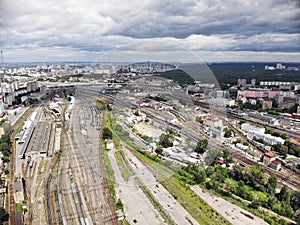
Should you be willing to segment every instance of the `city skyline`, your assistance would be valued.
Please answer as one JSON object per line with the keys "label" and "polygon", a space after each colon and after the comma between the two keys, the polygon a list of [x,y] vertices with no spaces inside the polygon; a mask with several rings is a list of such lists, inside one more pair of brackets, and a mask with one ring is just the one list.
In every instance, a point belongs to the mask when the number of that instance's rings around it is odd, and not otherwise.
{"label": "city skyline", "polygon": [[299,1],[280,1],[270,0],[262,2],[258,1],[240,1],[234,0],[229,2],[207,1],[172,1],[168,2],[150,1],[141,2],[137,1],[131,1],[125,5],[118,1],[110,1],[99,3],[92,1],[82,3],[78,1],[67,1],[63,3],[56,1],[27,1],[25,6],[20,0],[13,1],[3,0],[0,5],[1,14],[0,19],[0,47],[4,55],[4,62],[82,61],[97,62],[164,61],[184,62],[215,61],[256,61],[299,62],[300,57],[299,12]]}

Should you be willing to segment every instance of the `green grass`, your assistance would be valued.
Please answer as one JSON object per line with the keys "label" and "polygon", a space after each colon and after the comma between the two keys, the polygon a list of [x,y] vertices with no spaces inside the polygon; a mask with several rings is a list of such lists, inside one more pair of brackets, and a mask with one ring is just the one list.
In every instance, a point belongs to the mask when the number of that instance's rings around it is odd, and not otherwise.
{"label": "green grass", "polygon": [[112,139],[114,143],[115,148],[118,150],[120,149],[120,143],[118,138],[114,129],[114,125],[115,125],[112,120],[112,116],[110,111],[106,111],[106,122],[105,126],[107,126],[112,132]]}
{"label": "green grass", "polygon": [[121,173],[121,175],[125,181],[128,181],[131,176],[135,174],[134,173],[126,158],[125,157],[124,152],[120,150],[119,150],[114,153],[114,155],[115,157],[119,168]]}
{"label": "green grass", "polygon": [[174,176],[160,183],[169,191],[169,192],[200,224],[205,224],[209,225],[216,224],[231,224],[227,220],[211,207],[207,203],[191,190],[187,185],[182,182],[180,182],[176,176]]}
{"label": "green grass", "polygon": [[[277,216],[273,215],[261,208],[257,209],[250,208],[248,202],[245,200],[237,196],[233,195],[229,196],[225,196],[219,193],[214,191],[213,193],[219,197],[220,197],[242,208],[249,212],[254,214],[256,216],[261,218],[268,223],[272,225],[283,224],[290,224]],[[205,190],[205,187],[201,187],[204,188]]]}
{"label": "green grass", "polygon": [[106,173],[110,189],[114,202],[116,202],[116,195],[114,186],[115,184],[115,180],[114,171],[111,164],[110,159],[109,161],[108,150],[106,149],[106,145],[103,141],[102,143],[103,153],[103,160]]}
{"label": "green grass", "polygon": [[38,175],[39,175],[45,172],[46,169],[49,161],[44,160],[40,162],[38,170]]}
{"label": "green grass", "polygon": [[17,212],[22,212],[24,210],[23,207],[22,203],[18,203],[17,202],[16,207]]}
{"label": "green grass", "polygon": [[13,140],[17,133],[18,134],[22,129],[22,125],[23,127],[24,122],[28,117],[35,109],[37,107],[29,107],[25,112],[21,118],[14,124],[13,128],[12,139],[13,137]]}

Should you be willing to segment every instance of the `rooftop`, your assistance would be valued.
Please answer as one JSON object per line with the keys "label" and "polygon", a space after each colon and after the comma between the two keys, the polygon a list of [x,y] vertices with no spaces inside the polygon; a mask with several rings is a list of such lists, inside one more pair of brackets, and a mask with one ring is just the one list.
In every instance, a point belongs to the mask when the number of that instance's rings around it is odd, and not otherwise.
{"label": "rooftop", "polygon": [[38,122],[30,140],[29,144],[27,148],[26,152],[35,151],[42,153],[47,153],[48,149],[50,136],[51,128],[51,124],[47,122],[43,121],[42,122]]}
{"label": "rooftop", "polygon": [[270,163],[272,164],[277,164],[275,165],[283,164],[279,161],[275,160]]}
{"label": "rooftop", "polygon": [[276,155],[270,152],[268,152],[263,155],[269,158],[275,158],[276,156]]}
{"label": "rooftop", "polygon": [[296,140],[295,139],[291,139],[290,142],[298,146],[300,146],[300,142],[299,142]]}

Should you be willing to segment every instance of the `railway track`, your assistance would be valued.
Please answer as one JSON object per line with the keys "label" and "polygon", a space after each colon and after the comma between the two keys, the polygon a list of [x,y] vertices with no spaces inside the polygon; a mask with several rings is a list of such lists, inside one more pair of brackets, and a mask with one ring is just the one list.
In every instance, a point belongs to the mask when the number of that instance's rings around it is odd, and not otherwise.
{"label": "railway track", "polygon": [[[9,165],[10,167],[10,173],[9,190],[9,221],[11,225],[17,224],[16,221],[16,205],[14,197],[14,182],[15,160],[15,148],[14,144],[13,144],[11,148],[10,161]],[[15,140],[11,140],[11,143],[14,143],[14,141]]]}
{"label": "railway track", "polygon": [[219,110],[218,108],[214,107],[211,106],[198,101],[194,100],[195,105],[200,106],[205,108],[216,112],[224,116],[229,118],[243,120],[250,123],[254,123],[264,127],[268,127],[268,128],[279,132],[283,132],[286,133],[289,138],[292,138],[297,140],[299,138],[299,134],[296,133],[298,132],[295,132],[278,127],[272,126],[270,125],[256,120],[256,121],[253,120],[244,116],[239,115],[231,112],[225,109],[225,111]]}
{"label": "railway track", "polygon": [[[79,91],[76,94],[76,103],[78,108],[74,109],[72,119],[72,125],[69,130],[67,144],[67,156],[69,160],[74,159],[75,164],[72,163],[71,168],[76,179],[73,189],[69,187],[61,187],[60,192],[62,196],[67,195],[72,191],[72,200],[75,204],[75,212],[72,214],[65,214],[64,218],[68,221],[76,219],[76,221],[83,225],[96,224],[107,224],[118,224],[118,222],[113,200],[112,199],[109,187],[108,181],[104,175],[105,173],[104,164],[102,160],[101,141],[97,142],[97,146],[92,150],[89,146],[91,140],[87,137],[82,139],[80,130],[90,127],[91,131],[87,130],[87,133],[92,132],[97,132],[97,130],[102,130],[100,120],[101,118],[100,111],[91,100],[97,100],[87,96],[82,96]],[[80,115],[85,122],[81,123],[76,115]],[[99,161],[96,166],[91,162],[96,162],[95,159]],[[95,134],[95,137],[101,138],[101,136]],[[98,182],[100,175],[101,177],[101,182]],[[92,223],[89,218],[93,219]]]}
{"label": "railway track", "polygon": [[[104,189],[107,194],[108,206],[109,204],[110,209],[112,209],[113,213],[107,213],[105,220],[105,223],[108,223],[114,225],[118,225],[117,215],[116,212],[114,202],[111,200],[113,199],[111,193],[107,178],[105,177],[107,176],[103,176],[103,185]],[[99,146],[99,160],[100,164],[101,174],[106,174],[103,157],[102,141],[102,129],[100,129],[99,136],[100,141]],[[103,111],[102,114],[102,119],[101,128],[103,128],[105,123],[105,111]]]}
{"label": "railway track", "polygon": [[[279,178],[285,183],[289,186],[293,187],[295,189],[299,190],[300,188],[300,175],[286,168],[289,172],[290,175],[284,175],[281,173],[270,168],[265,165],[261,165],[265,171],[269,172],[273,172],[277,174],[278,178]],[[83,93],[87,96],[96,95],[96,96],[100,96],[108,98],[113,101],[118,103],[119,104],[130,107],[131,106],[111,95],[102,94],[92,89],[87,89],[81,88]],[[244,164],[248,166],[250,166],[255,163],[255,162],[249,159],[244,156],[240,155],[231,149],[226,148],[221,144],[215,142],[214,146],[218,147],[222,149],[228,149],[232,153],[234,158],[239,162]],[[219,109],[214,108],[211,110],[213,110],[222,115],[226,117],[227,116],[237,119],[241,119],[245,120],[245,118],[244,117],[236,116],[228,114],[228,112],[219,110]],[[191,138],[196,141],[201,139],[200,138],[187,132],[180,127],[176,126],[175,129],[178,129],[183,133]],[[204,107],[208,109],[212,109],[207,105],[199,104],[197,105]],[[157,122],[161,123],[166,124],[166,121],[162,121],[158,117]],[[154,115],[150,113],[147,114],[153,119]],[[293,133],[290,132],[290,137],[295,137]],[[262,123],[261,125],[266,127],[266,125]],[[290,177],[295,177],[296,179],[294,180]],[[249,120],[249,122],[254,122],[251,120]],[[142,111],[146,113],[148,112],[144,111]],[[269,127],[273,129],[275,128],[271,127]],[[260,151],[263,153],[262,149]]]}
{"label": "railway track", "polygon": [[51,173],[46,180],[45,189],[46,204],[47,218],[47,224],[49,225],[53,225],[55,224],[54,221],[53,213],[52,213],[54,210],[54,205],[52,197],[50,191],[50,186],[52,177]]}

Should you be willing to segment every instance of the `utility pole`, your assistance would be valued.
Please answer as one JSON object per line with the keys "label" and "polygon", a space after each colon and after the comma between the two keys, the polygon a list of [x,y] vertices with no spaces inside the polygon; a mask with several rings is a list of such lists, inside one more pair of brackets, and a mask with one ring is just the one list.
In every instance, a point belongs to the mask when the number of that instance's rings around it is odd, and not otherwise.
{"label": "utility pole", "polygon": [[1,82],[3,77],[4,79],[4,72],[5,74],[4,69],[3,56],[3,52],[1,49],[1,68],[3,71],[2,70],[0,74],[0,78]]}
{"label": "utility pole", "polygon": [[1,49],[1,63],[2,69],[4,69],[3,56],[3,51]]}

